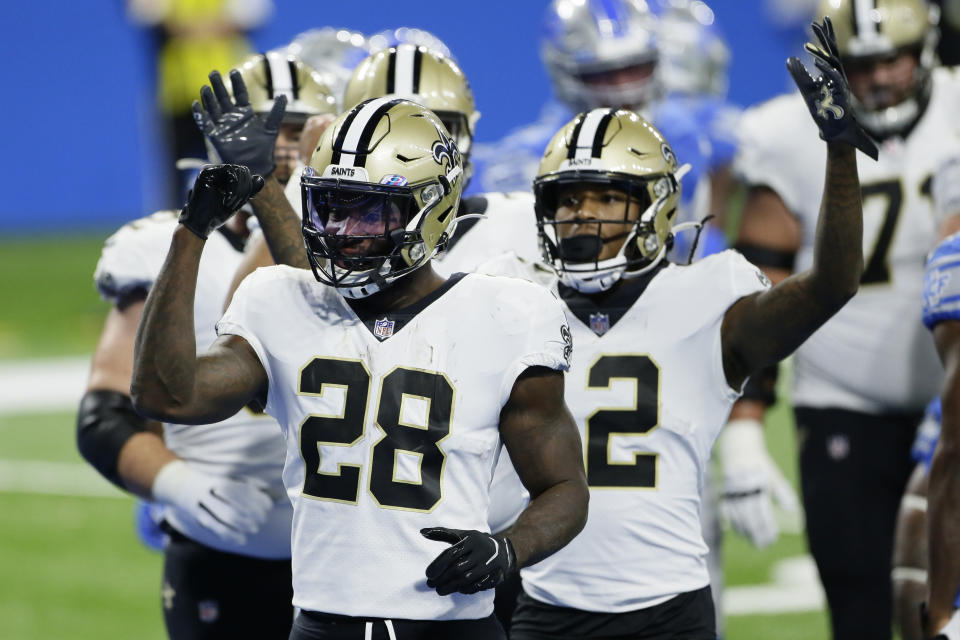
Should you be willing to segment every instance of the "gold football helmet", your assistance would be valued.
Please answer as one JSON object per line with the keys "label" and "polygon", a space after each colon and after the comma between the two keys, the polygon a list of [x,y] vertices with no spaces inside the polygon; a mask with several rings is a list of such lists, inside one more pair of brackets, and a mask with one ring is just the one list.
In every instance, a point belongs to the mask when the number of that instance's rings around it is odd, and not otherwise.
{"label": "gold football helmet", "polygon": [[288,100],[283,122],[301,124],[312,115],[337,113],[336,99],[320,74],[307,65],[297,57],[280,51],[272,51],[262,54],[256,54],[248,58],[238,67],[248,91],[250,103],[257,113],[269,113],[273,105],[274,99],[280,95],[286,95]]}
{"label": "gold football helmet", "polygon": [[[675,219],[681,191],[680,179],[687,168],[679,166],[672,148],[656,128],[636,113],[621,109],[601,108],[579,114],[556,134],[547,146],[534,185],[538,229],[544,260],[553,266],[564,284],[585,293],[594,293],[608,289],[621,279],[636,277],[654,268],[664,257],[672,244]],[[590,198],[602,199],[613,215],[600,217],[585,207],[577,193],[591,193]],[[622,241],[619,248],[611,243]]]}
{"label": "gold football helmet", "polygon": [[425,107],[400,98],[384,97],[363,101],[337,118],[324,132],[301,180],[303,233],[311,266],[318,281],[338,288],[348,298],[363,298],[375,293],[427,263],[452,234],[463,185],[463,164],[459,148],[436,115]]}
{"label": "gold football helmet", "polygon": [[859,122],[872,134],[881,137],[902,132],[912,126],[921,115],[930,96],[932,70],[937,63],[936,48],[939,37],[939,8],[923,0],[820,0],[819,17],[829,16],[833,24],[841,57],[849,73],[851,66],[890,59],[904,51],[913,51],[917,57],[917,67],[914,77],[914,86],[909,96],[897,105],[879,107],[868,105],[854,95],[853,106]]}
{"label": "gold football helmet", "polygon": [[452,59],[425,47],[411,44],[400,45],[376,52],[361,62],[354,71],[345,91],[344,104],[348,107],[367,99],[388,96],[404,98],[424,105],[436,113],[454,139],[464,159],[468,158],[480,113],[476,110],[472,91],[464,74]]}

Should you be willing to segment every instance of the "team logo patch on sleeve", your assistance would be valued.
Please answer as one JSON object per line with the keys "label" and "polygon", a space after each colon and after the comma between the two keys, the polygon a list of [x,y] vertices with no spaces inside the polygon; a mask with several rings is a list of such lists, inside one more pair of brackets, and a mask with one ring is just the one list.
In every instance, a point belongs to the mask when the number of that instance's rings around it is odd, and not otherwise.
{"label": "team logo patch on sleeve", "polygon": [[610,320],[608,314],[598,312],[589,315],[589,323],[591,330],[599,336],[604,335],[610,328]]}
{"label": "team logo patch on sleeve", "polygon": [[385,340],[393,335],[395,325],[395,321],[384,318],[375,321],[374,330],[374,335],[381,340]]}

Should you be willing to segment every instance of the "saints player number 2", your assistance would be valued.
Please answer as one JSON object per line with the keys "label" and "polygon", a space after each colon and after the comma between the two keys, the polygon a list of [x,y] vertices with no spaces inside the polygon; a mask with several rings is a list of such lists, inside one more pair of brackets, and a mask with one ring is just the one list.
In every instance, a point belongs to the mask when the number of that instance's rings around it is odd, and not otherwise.
{"label": "saints player number 2", "polygon": [[[433,509],[442,498],[441,483],[446,454],[438,445],[449,434],[454,395],[453,387],[442,374],[420,370],[397,368],[382,378],[376,404],[376,424],[382,435],[372,448],[370,463],[369,492],[380,507],[427,511]],[[354,504],[359,500],[361,464],[338,463],[336,471],[320,471],[322,447],[340,446],[351,447],[360,444],[364,438],[371,377],[365,366],[359,361],[315,358],[301,370],[298,392],[302,395],[324,395],[338,389],[342,396],[342,411],[337,415],[312,414],[305,419],[300,428],[300,449],[305,464],[304,495],[320,499]],[[398,461],[407,458],[406,473],[398,473]]]}
{"label": "saints player number 2", "polygon": [[660,368],[648,355],[604,355],[588,371],[588,389],[609,388],[613,380],[623,380],[635,384],[634,407],[597,409],[587,420],[586,431],[587,448],[586,465],[588,485],[597,488],[657,488],[657,454],[631,451],[632,460],[615,460],[611,453],[615,437],[625,445],[630,437],[646,435],[659,425],[659,396]]}

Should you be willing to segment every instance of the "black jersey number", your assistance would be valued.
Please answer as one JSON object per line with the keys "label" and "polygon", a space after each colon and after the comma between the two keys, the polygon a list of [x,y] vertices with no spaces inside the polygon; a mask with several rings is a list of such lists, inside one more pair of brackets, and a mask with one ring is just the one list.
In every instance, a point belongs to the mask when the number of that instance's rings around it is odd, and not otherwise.
{"label": "black jersey number", "polygon": [[[383,378],[376,406],[377,424],[383,435],[372,448],[370,474],[370,493],[380,507],[424,511],[431,511],[442,499],[441,484],[445,458],[440,442],[449,434],[454,395],[453,387],[443,374],[399,367]],[[364,439],[371,376],[362,362],[317,357],[310,361],[301,372],[298,392],[303,395],[320,395],[339,387],[344,395],[342,412],[338,415],[309,415],[302,424],[300,431],[300,450],[305,464],[304,495],[324,500],[356,504],[359,498],[361,465],[340,463],[335,471],[320,471],[322,446],[355,446]],[[400,456],[411,456],[415,462],[417,473],[398,478],[397,467]],[[419,403],[419,407],[411,407],[410,415],[422,418],[418,423],[403,421],[405,402]]]}
{"label": "black jersey number", "polygon": [[660,367],[648,355],[604,355],[588,371],[588,389],[609,388],[612,380],[620,379],[632,381],[635,385],[634,407],[630,408],[608,409],[598,409],[587,419],[586,428],[587,449],[586,466],[588,484],[592,487],[608,487],[657,488],[657,453],[635,453],[633,462],[611,462],[609,450],[612,436],[645,435],[659,426]]}
{"label": "black jersey number", "polygon": [[[887,283],[891,281],[891,276],[888,257],[903,205],[904,195],[902,182],[898,179],[862,185],[861,190],[862,201],[864,205],[869,198],[878,197],[885,199],[886,206],[883,221],[873,249],[870,255],[866,257],[867,261],[861,279],[861,283],[866,285]],[[931,190],[932,176],[929,176],[921,182],[919,189],[920,196],[928,199],[932,198]]]}

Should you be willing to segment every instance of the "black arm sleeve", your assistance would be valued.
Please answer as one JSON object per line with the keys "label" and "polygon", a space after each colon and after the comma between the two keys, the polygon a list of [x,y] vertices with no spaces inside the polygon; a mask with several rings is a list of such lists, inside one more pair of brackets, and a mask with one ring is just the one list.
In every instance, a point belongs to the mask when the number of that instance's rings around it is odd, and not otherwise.
{"label": "black arm sleeve", "polygon": [[130,396],[119,392],[106,390],[94,390],[86,393],[81,401],[77,417],[77,447],[84,459],[109,481],[120,488],[126,489],[117,472],[118,457],[123,446],[136,433],[148,431],[147,420],[134,411]]}
{"label": "black arm sleeve", "polygon": [[773,364],[754,372],[750,377],[743,391],[742,399],[761,402],[767,409],[777,401],[776,389],[776,385],[778,378],[778,364]]}

